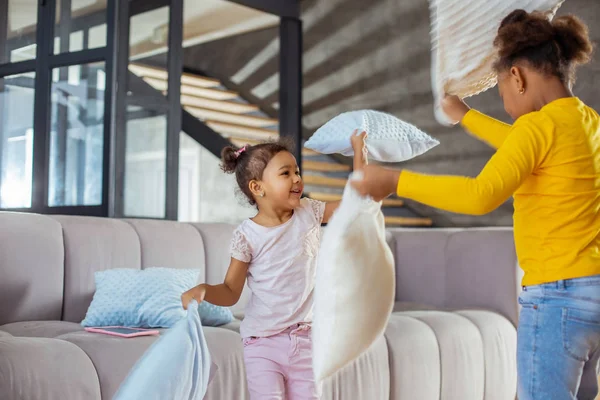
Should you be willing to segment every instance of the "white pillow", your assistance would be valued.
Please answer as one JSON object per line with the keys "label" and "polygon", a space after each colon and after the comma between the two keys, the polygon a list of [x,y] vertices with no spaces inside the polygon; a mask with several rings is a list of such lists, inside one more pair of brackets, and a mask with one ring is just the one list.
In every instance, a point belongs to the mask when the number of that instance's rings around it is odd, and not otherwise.
{"label": "white pillow", "polygon": [[429,0],[431,19],[432,64],[431,71],[435,115],[438,122],[447,125],[454,123],[443,112],[440,106],[440,102],[446,92],[463,98],[475,95],[495,86],[498,80],[492,66],[497,56],[493,45],[500,23],[508,14],[516,9],[523,9],[528,12],[542,11],[552,18],[564,0],[474,0],[470,1],[458,0]]}
{"label": "white pillow", "polygon": [[[383,334],[394,305],[395,289],[395,272],[393,255],[386,241],[384,219],[381,210],[381,203],[362,197],[348,184],[345,188],[341,203],[325,228],[317,263],[316,285],[314,295],[314,311],[312,332],[313,346],[313,367],[316,380],[321,381],[329,377],[362,354]],[[360,178],[360,173],[354,173],[350,179]]]}
{"label": "white pillow", "polygon": [[323,154],[339,153],[346,156],[353,156],[353,151],[350,139],[355,129],[366,131],[368,135],[366,145],[370,159],[383,162],[399,162],[408,160],[424,153],[440,143],[436,140],[423,132],[413,125],[403,121],[389,114],[372,110],[359,110],[342,113],[329,121],[317,130],[309,140],[305,143],[305,147]]}

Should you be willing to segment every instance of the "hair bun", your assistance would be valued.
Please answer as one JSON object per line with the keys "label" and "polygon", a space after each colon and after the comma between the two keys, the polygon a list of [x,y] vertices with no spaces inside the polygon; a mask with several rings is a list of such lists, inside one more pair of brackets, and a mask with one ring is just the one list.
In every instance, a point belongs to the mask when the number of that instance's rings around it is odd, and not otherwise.
{"label": "hair bun", "polygon": [[555,37],[555,32],[549,20],[543,14],[537,13],[528,13],[523,10],[515,10],[502,20],[494,44],[501,58],[511,58],[522,53],[523,51],[552,43]]}
{"label": "hair bun", "polygon": [[223,172],[228,173],[234,173],[236,169],[238,162],[238,157],[236,148],[232,146],[227,146],[222,150],[221,155],[221,168]]}
{"label": "hair bun", "polygon": [[497,72],[509,69],[519,60],[528,62],[529,66],[543,73],[559,77],[564,82],[570,84],[574,83],[576,66],[590,61],[593,46],[589,38],[588,29],[584,23],[575,16],[569,15],[556,18],[551,22],[547,14],[539,12],[528,13],[523,10],[515,10],[502,20],[494,44],[498,52],[498,59],[493,66]]}
{"label": "hair bun", "polygon": [[588,28],[578,17],[571,15],[566,15],[555,19],[552,23],[555,39],[560,49],[561,55],[561,60],[565,63],[585,64],[590,61],[593,50],[593,45],[589,39],[589,33]]}
{"label": "hair bun", "polygon": [[500,29],[504,27],[509,24],[522,22],[528,20],[529,16],[529,13],[522,9],[517,9],[512,12],[502,20],[500,25]]}

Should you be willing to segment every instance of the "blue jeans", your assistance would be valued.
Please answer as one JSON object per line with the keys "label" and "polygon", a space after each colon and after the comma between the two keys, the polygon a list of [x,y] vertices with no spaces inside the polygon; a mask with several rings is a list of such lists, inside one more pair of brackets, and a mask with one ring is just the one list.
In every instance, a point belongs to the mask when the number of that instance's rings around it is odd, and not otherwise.
{"label": "blue jeans", "polygon": [[518,330],[517,360],[518,374],[518,400],[593,400],[598,392],[598,377],[600,366],[600,275],[591,277],[566,280],[523,288],[519,301],[522,306]]}

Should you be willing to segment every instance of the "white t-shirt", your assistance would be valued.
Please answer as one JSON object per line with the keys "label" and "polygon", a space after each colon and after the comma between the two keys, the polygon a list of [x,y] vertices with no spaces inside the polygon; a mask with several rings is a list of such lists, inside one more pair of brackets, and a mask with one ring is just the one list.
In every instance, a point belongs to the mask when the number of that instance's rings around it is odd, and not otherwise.
{"label": "white t-shirt", "polygon": [[312,322],[313,294],[316,270],[316,263],[321,237],[321,225],[325,208],[325,203],[303,197],[291,218],[285,223],[275,227],[265,227],[257,224],[251,220],[245,220],[234,232],[231,245],[231,257],[250,264],[246,281],[251,292],[240,331],[242,338],[254,336],[259,337],[271,336],[281,332],[295,324]]}

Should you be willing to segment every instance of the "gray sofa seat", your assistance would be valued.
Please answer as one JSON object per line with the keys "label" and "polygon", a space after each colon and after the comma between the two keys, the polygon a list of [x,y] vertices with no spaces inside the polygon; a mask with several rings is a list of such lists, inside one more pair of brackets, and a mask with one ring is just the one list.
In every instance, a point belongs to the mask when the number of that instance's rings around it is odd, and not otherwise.
{"label": "gray sofa seat", "polygon": [[10,334],[13,336],[28,337],[55,338],[62,335],[74,332],[82,331],[85,329],[78,323],[63,321],[23,321],[10,323],[0,326],[0,330]]}
{"label": "gray sofa seat", "polygon": [[504,317],[488,311],[474,311],[468,310],[455,312],[431,311],[415,311],[397,312],[392,315],[385,334],[389,350],[391,375],[397,378],[392,383],[390,399],[437,399],[442,392],[447,399],[512,399],[516,390],[516,332],[512,324]]}
{"label": "gray sofa seat", "polygon": [[45,400],[86,399],[94,400],[100,398],[100,384],[98,374],[92,361],[81,348],[71,342],[50,338],[0,337],[0,398],[9,400],[18,399]]}

